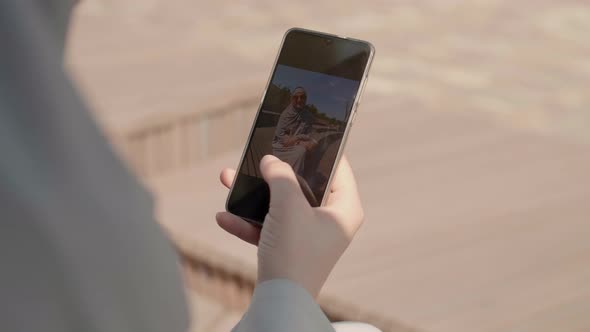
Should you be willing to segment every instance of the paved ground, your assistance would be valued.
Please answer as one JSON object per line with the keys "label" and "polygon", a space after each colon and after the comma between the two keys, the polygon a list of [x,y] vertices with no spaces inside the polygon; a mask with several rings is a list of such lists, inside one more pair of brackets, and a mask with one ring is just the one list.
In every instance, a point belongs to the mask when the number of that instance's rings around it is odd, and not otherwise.
{"label": "paved ground", "polygon": [[[590,248],[588,244],[590,144],[590,6],[584,1],[496,1],[320,1],[235,1],[86,0],[75,17],[67,60],[106,126],[124,127],[153,114],[196,111],[211,98],[233,98],[244,93],[261,93],[282,34],[289,27],[300,26],[372,40],[378,51],[364,100],[355,124],[348,151],[359,178],[369,220],[327,284],[325,292],[406,324],[431,331],[577,331],[590,329],[587,313],[590,309]],[[225,193],[216,183],[218,167],[237,164],[238,151],[185,172],[166,176],[152,182],[160,198],[162,220],[175,234],[220,250],[253,265],[255,251],[219,231],[210,216],[222,207]]]}

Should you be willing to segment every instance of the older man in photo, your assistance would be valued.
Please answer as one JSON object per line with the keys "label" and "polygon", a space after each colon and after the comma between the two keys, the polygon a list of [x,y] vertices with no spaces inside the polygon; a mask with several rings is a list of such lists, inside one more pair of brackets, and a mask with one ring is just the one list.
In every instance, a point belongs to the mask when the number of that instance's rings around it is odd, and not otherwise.
{"label": "older man in photo", "polygon": [[309,110],[306,103],[307,99],[307,93],[303,87],[298,87],[293,90],[291,97],[291,102],[281,114],[278,122],[273,140],[273,154],[283,161],[291,165],[297,174],[303,175],[306,155],[317,146],[317,142],[311,137],[313,121],[313,115]]}

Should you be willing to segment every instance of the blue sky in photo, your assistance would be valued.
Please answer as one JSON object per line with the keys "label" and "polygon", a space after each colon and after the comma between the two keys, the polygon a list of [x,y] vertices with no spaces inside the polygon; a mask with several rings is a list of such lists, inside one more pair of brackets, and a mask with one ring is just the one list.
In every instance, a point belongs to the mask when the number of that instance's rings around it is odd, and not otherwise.
{"label": "blue sky in photo", "polygon": [[352,80],[319,73],[278,64],[272,82],[273,84],[287,87],[292,91],[299,86],[305,88],[307,95],[307,104],[313,104],[317,107],[319,111],[324,113],[339,120],[344,120],[346,115],[347,105],[351,105],[359,86],[359,82]]}

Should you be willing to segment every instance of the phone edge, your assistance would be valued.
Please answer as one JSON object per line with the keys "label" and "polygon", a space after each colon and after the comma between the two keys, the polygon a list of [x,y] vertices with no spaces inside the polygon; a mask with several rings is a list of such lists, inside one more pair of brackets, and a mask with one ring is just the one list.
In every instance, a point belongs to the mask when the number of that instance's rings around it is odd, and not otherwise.
{"label": "phone edge", "polygon": [[369,48],[370,52],[368,61],[363,74],[363,77],[360,83],[360,88],[354,99],[352,112],[347,121],[345,133],[343,135],[342,142],[339,147],[334,164],[329,176],[320,206],[324,206],[330,194],[331,186],[332,182],[345,148],[353,123],[356,118],[356,113],[364,92],[368,79],[369,72],[372,65],[375,52],[375,48],[373,44],[367,41],[339,36],[338,37],[366,44]]}

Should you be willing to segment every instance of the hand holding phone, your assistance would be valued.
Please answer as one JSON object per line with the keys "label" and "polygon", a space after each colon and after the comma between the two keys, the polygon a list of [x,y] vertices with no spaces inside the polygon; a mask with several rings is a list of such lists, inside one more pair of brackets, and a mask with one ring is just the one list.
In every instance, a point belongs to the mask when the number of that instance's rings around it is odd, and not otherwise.
{"label": "hand holding phone", "polygon": [[[258,282],[274,279],[288,279],[304,287],[312,296],[316,297],[334,266],[347,247],[363,221],[364,215],[353,173],[347,159],[343,157],[338,166],[331,185],[331,193],[325,205],[320,207],[311,207],[299,187],[298,181],[292,167],[273,156],[267,155],[260,161],[260,169],[263,177],[269,185],[271,194],[269,212],[266,217],[262,229],[228,212],[219,212],[216,216],[218,224],[225,230],[243,240],[258,246]],[[226,169],[221,172],[221,183],[230,188],[236,174],[234,170]]]}

